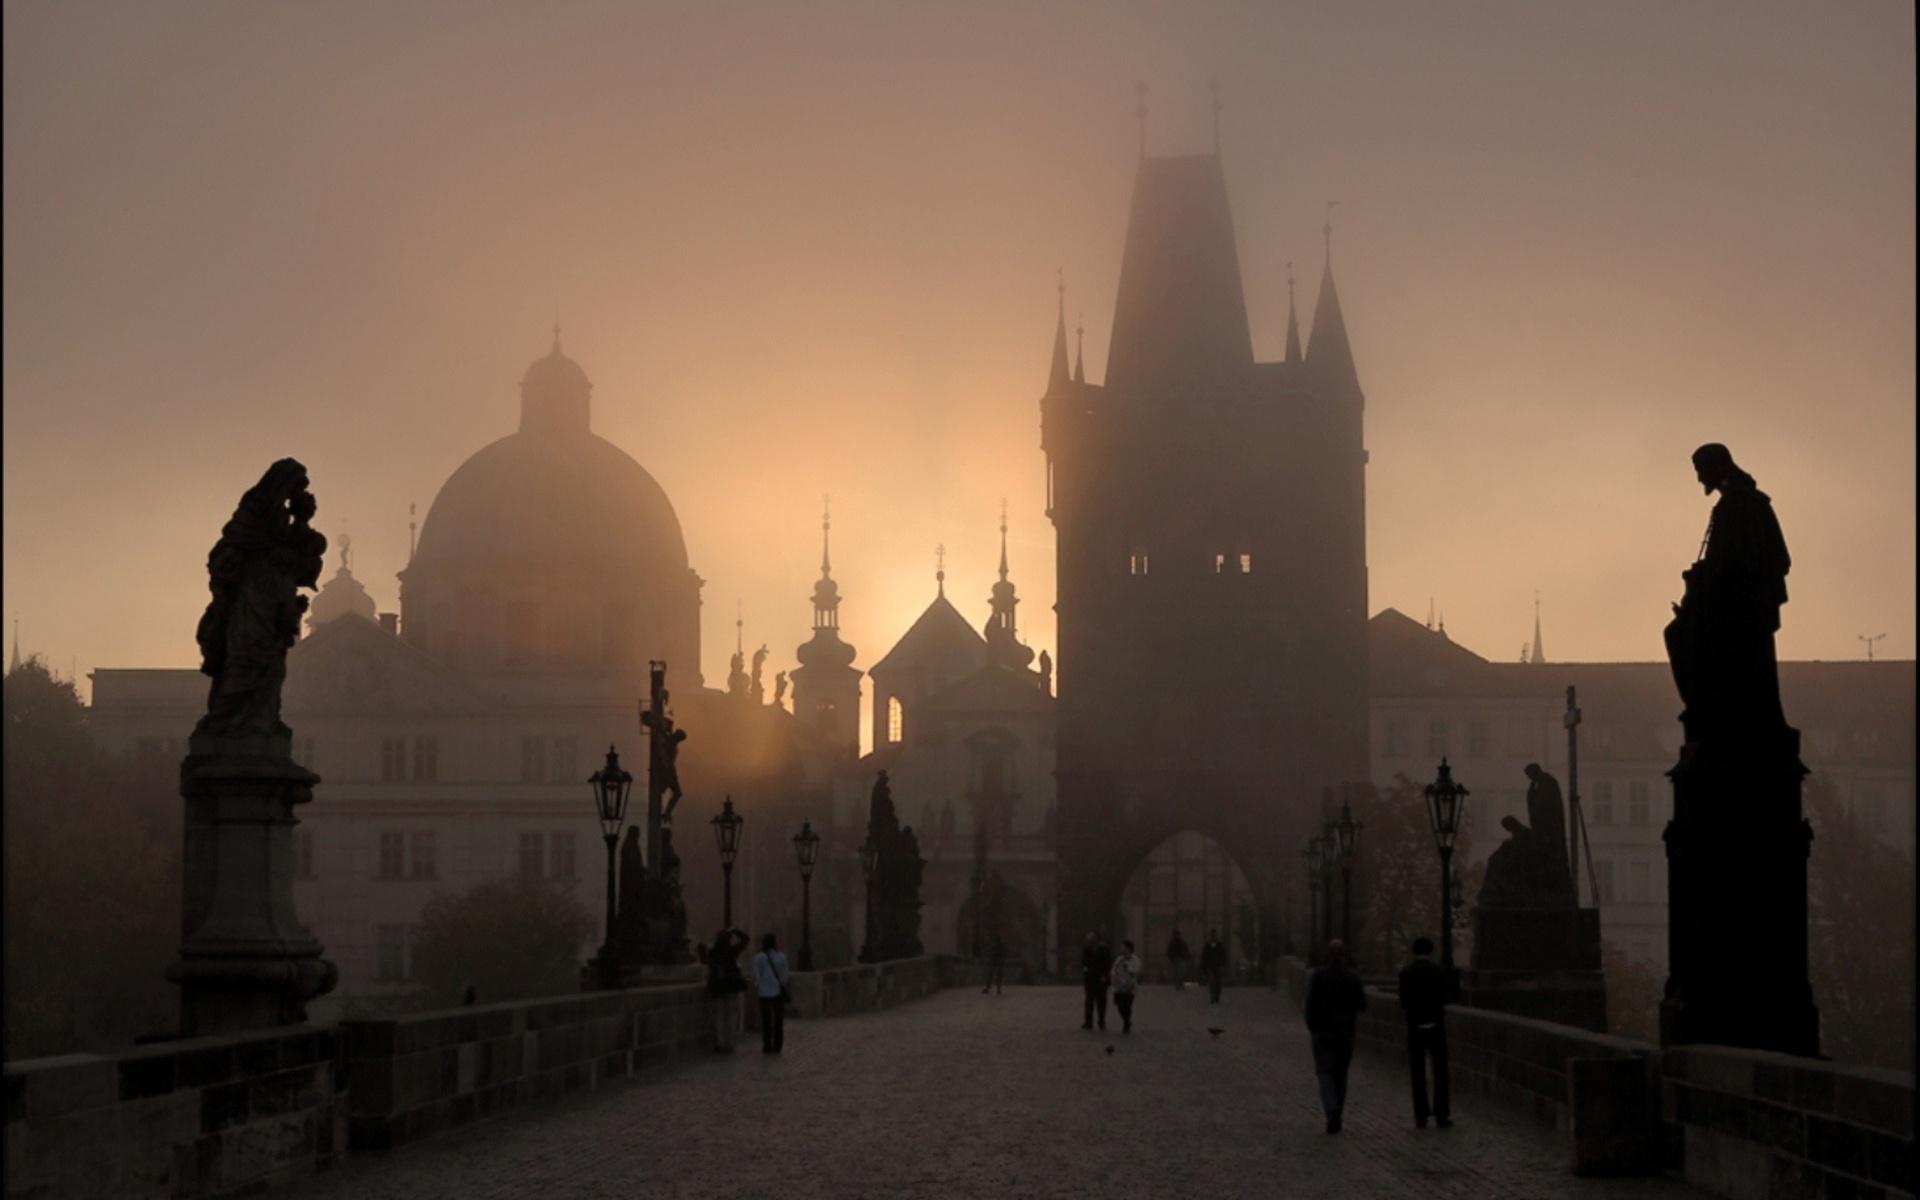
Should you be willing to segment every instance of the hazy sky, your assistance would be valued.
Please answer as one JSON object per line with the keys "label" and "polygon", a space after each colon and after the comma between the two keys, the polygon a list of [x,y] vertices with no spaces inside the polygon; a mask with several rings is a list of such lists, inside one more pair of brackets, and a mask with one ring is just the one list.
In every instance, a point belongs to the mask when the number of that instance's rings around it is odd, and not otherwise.
{"label": "hazy sky", "polygon": [[1083,313],[1089,379],[1102,377],[1137,142],[1134,85],[1150,81],[1150,153],[1208,148],[1207,81],[1220,80],[1226,165],[1258,354],[1281,355],[1289,260],[1308,304],[1320,277],[1323,202],[1337,197],[1333,256],[1368,408],[1370,603],[1423,617],[1432,596],[1455,639],[1498,660],[1516,657],[1541,596],[1549,659],[1650,659],[1709,510],[1686,461],[1696,443],[1724,440],[1776,501],[1794,555],[1783,657],[1858,658],[1870,633],[1883,657],[1915,654],[1915,82],[1913,8],[1892,0],[1807,3],[906,4],[32,3],[5,4],[5,614],[56,667],[192,665],[206,553],[241,492],[282,454],[309,464],[325,532],[352,534],[359,578],[391,609],[409,522],[461,460],[517,425],[517,381],[561,321],[567,350],[594,379],[594,427],[646,465],[673,497],[706,589],[704,670],[723,679],[736,603],[781,670],[807,632],[822,493],[832,493],[844,633],[870,665],[933,595],[934,546],[948,547],[948,592],[970,620],[984,620],[1005,496],[1024,633],[1052,646],[1052,530],[1044,519],[1038,412],[1062,268],[1070,325]]}

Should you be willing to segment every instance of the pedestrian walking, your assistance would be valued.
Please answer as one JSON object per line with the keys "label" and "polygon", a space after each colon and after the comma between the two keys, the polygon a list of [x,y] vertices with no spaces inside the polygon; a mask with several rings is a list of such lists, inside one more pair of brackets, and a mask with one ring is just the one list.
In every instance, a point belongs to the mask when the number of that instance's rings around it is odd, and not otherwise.
{"label": "pedestrian walking", "polygon": [[1340,1133],[1358,1014],[1367,1008],[1362,979],[1348,966],[1345,944],[1336,938],[1326,945],[1328,961],[1313,972],[1308,985],[1305,1014],[1326,1121],[1327,1134]]}
{"label": "pedestrian walking", "polygon": [[1220,939],[1217,930],[1209,930],[1200,958],[1200,971],[1208,986],[1210,995],[1210,1003],[1218,1003],[1220,999],[1226,962],[1226,948]]}
{"label": "pedestrian walking", "polygon": [[1177,928],[1171,932],[1166,951],[1175,990],[1183,990],[1186,984],[1186,973],[1192,958],[1191,950]]}
{"label": "pedestrian walking", "polygon": [[758,999],[763,1040],[763,1053],[778,1054],[782,1052],[784,1040],[784,1010],[790,999],[788,988],[790,973],[786,956],[778,950],[776,934],[768,931],[763,937],[761,951],[755,955],[752,963]]}
{"label": "pedestrian walking", "polygon": [[[1430,1113],[1439,1128],[1450,1128],[1450,1087],[1444,1006],[1454,998],[1454,981],[1445,968],[1433,961],[1434,944],[1424,935],[1412,942],[1412,959],[1398,974],[1398,996],[1407,1024],[1407,1043],[1416,1127],[1426,1127]],[[1432,1103],[1430,1109],[1426,1065],[1428,1058],[1432,1064]]]}
{"label": "pedestrian walking", "polygon": [[987,980],[981,992],[986,995],[990,990],[1003,995],[1003,976],[1006,953],[1003,939],[997,931],[993,937],[989,954]]}
{"label": "pedestrian walking", "polygon": [[1143,964],[1139,955],[1135,953],[1134,942],[1123,939],[1120,954],[1114,958],[1111,969],[1111,979],[1114,1005],[1123,1023],[1122,1033],[1130,1033],[1133,1008]]}
{"label": "pedestrian walking", "polygon": [[1097,1016],[1098,1029],[1106,1029],[1107,997],[1112,961],[1112,953],[1103,929],[1088,932],[1082,954],[1082,970],[1084,997],[1083,1029],[1093,1030]]}

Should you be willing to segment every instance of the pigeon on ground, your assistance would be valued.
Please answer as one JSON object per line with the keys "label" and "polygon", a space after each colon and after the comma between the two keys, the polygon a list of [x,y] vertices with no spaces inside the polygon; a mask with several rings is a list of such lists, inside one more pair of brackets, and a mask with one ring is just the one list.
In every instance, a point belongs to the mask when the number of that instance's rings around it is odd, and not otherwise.
{"label": "pigeon on ground", "polygon": [[1207,1032],[1216,1039],[1220,1035],[1225,1031],[1221,1028],[1213,1027],[1207,1027]]}
{"label": "pigeon on ground", "polygon": [[1111,1055],[1115,1053],[1116,1046],[1110,1044],[1105,1047],[1105,1054]]}

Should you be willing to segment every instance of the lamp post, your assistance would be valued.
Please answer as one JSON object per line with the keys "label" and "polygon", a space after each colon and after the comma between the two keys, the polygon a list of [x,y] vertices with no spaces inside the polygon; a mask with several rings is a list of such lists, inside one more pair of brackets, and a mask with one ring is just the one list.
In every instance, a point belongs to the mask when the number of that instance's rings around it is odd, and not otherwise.
{"label": "lamp post", "polygon": [[1302,852],[1303,859],[1306,865],[1310,905],[1309,937],[1309,962],[1318,962],[1320,955],[1320,894],[1322,885],[1324,845],[1317,835],[1309,838]]}
{"label": "lamp post", "polygon": [[1455,839],[1458,833],[1461,803],[1470,792],[1453,781],[1447,760],[1443,757],[1435,782],[1424,789],[1431,824],[1441,859],[1442,893],[1441,902],[1442,944],[1442,967],[1451,975],[1453,968],[1452,908],[1453,897],[1451,860]]}
{"label": "lamp post", "polygon": [[730,930],[734,927],[731,912],[731,876],[737,852],[740,832],[745,820],[735,813],[729,796],[724,801],[722,811],[712,821],[724,875],[723,908],[723,925]]}
{"label": "lamp post", "polygon": [[1337,838],[1330,820],[1320,834],[1323,896],[1322,911],[1322,945],[1327,946],[1333,939],[1333,898],[1332,885],[1338,853]]}
{"label": "lamp post", "polygon": [[599,986],[604,989],[620,988],[620,973],[615,944],[616,902],[616,849],[633,780],[632,774],[621,768],[617,751],[610,745],[604,766],[589,778],[607,850],[607,871],[605,937],[599,956]]}
{"label": "lamp post", "polygon": [[1353,816],[1349,802],[1343,801],[1340,816],[1333,826],[1337,837],[1338,856],[1343,878],[1343,939],[1347,945],[1349,955],[1357,960],[1352,941],[1351,900],[1351,877],[1357,849],[1357,835],[1362,826]]}
{"label": "lamp post", "polygon": [[810,928],[810,882],[817,857],[820,837],[810,829],[810,821],[804,819],[802,828],[792,840],[797,856],[803,887],[802,934],[798,957],[799,969],[803,971],[813,970]]}
{"label": "lamp post", "polygon": [[876,935],[874,915],[873,888],[879,853],[878,848],[869,837],[857,850],[865,886],[865,936],[859,959],[863,962],[876,962]]}

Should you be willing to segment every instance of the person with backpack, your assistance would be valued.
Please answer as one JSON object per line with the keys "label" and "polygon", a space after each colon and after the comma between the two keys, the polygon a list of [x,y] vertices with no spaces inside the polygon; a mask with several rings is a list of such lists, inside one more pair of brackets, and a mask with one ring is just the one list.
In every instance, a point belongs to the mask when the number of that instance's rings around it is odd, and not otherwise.
{"label": "person with backpack", "polygon": [[763,1037],[763,1053],[778,1054],[782,1052],[784,1040],[784,1010],[790,998],[788,987],[790,973],[786,956],[777,947],[776,933],[768,932],[763,937],[761,951],[755,955],[752,964],[759,1004],[761,1029]]}

